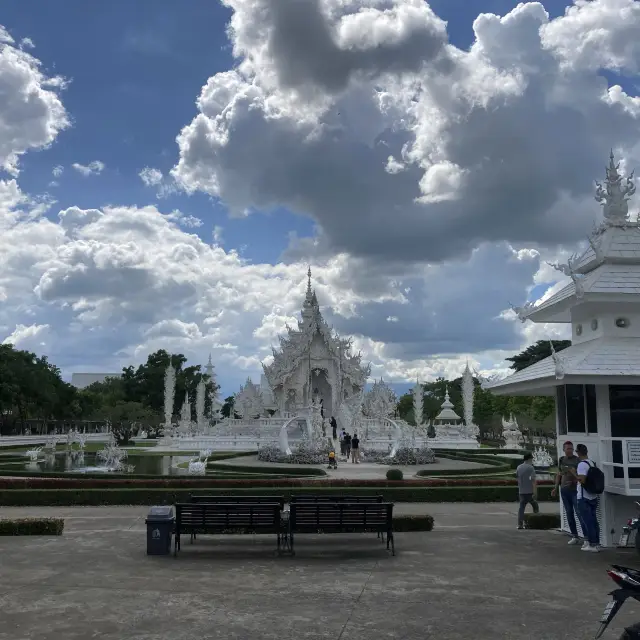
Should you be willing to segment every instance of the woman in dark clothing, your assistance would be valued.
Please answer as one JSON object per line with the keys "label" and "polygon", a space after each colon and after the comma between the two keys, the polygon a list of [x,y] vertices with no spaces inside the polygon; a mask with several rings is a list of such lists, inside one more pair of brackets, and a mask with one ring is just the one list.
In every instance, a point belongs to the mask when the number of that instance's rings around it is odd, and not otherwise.
{"label": "woman in dark clothing", "polygon": [[330,422],[332,429],[332,436],[334,440],[337,439],[337,422],[334,416],[332,416],[330,420]]}

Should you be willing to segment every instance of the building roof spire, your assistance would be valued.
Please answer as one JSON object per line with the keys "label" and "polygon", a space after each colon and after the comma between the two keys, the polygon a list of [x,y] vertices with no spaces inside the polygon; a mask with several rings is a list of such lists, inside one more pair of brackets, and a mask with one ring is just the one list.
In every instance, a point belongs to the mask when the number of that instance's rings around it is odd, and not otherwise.
{"label": "building roof spire", "polygon": [[635,192],[636,188],[634,181],[634,172],[627,176],[624,186],[622,183],[624,177],[619,173],[620,163],[616,163],[614,157],[613,150],[611,150],[609,166],[606,169],[606,177],[603,185],[596,181],[596,189],[595,200],[603,205],[603,213],[606,223],[624,223],[628,221],[628,201]]}

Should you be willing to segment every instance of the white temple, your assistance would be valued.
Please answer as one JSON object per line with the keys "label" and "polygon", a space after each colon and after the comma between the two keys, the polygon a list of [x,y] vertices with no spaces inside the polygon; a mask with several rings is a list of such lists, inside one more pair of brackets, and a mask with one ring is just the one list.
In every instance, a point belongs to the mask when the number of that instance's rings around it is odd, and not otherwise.
{"label": "white temple", "polygon": [[[280,339],[280,349],[273,349],[273,362],[269,365],[262,365],[272,396],[273,407],[282,415],[310,405],[315,400],[322,403],[324,415],[339,417],[341,404],[362,393],[371,368],[362,366],[360,354],[352,355],[351,350],[351,341],[335,335],[323,319],[315,292],[311,286],[311,272],[309,268],[306,295],[297,329],[287,327],[288,334]],[[346,428],[350,425],[338,425]]]}
{"label": "white temple", "polygon": [[[164,447],[183,449],[248,450],[276,444],[284,452],[290,451],[289,440],[318,442],[331,436],[330,417],[335,417],[339,428],[359,434],[363,450],[392,451],[411,442],[414,447],[477,448],[477,426],[460,424],[461,418],[455,413],[447,395],[436,429],[439,436],[431,440],[422,424],[415,427],[394,417],[397,401],[395,394],[383,380],[376,381],[366,394],[364,390],[371,367],[361,365],[361,355],[351,353],[351,341],[335,334],[322,317],[316,294],[311,285],[311,272],[309,268],[306,294],[297,328],[287,327],[287,335],[279,338],[279,349],[273,349],[273,362],[263,365],[264,372],[259,386],[248,379],[235,396],[234,416],[206,428],[194,427],[168,428],[160,444]],[[471,377],[471,392],[465,394],[465,416],[473,415],[473,381]],[[165,395],[173,401],[174,388],[169,388],[174,377],[168,375]],[[205,371],[213,379],[213,366],[210,359]]]}
{"label": "white temple", "polygon": [[634,502],[640,495],[640,331],[640,222],[629,217],[629,199],[636,192],[632,174],[624,179],[611,153],[604,184],[596,183],[596,200],[603,205],[603,221],[589,236],[587,249],[571,257],[566,264],[552,265],[570,278],[565,287],[544,301],[513,309],[522,321],[571,324],[573,345],[557,353],[552,349],[551,356],[489,386],[494,393],[509,395],[551,395],[556,397],[557,454],[562,455],[563,442],[583,443],[588,447],[590,456],[606,474],[605,492],[600,501],[601,543],[608,546],[615,544],[627,519],[636,515]]}

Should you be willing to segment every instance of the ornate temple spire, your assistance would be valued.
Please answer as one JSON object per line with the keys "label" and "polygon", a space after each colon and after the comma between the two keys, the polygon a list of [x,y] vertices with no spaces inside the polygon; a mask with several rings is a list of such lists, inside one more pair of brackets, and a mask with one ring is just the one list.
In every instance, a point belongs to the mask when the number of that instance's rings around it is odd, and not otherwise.
{"label": "ornate temple spire", "polygon": [[307,274],[308,279],[306,293],[305,297],[304,306],[307,307],[311,306],[313,302],[313,293],[311,285],[311,269],[309,265],[308,269]]}
{"label": "ornate temple spire", "polygon": [[445,389],[445,398],[443,403],[441,406],[442,409],[447,408],[453,408],[453,403],[451,403],[449,394],[448,389],[448,384]]}
{"label": "ornate temple spire", "polygon": [[619,173],[620,163],[615,163],[613,152],[611,150],[609,166],[606,169],[606,176],[604,185],[596,181],[596,189],[595,200],[603,205],[603,214],[606,222],[616,224],[628,222],[628,202],[631,196],[635,193],[636,189],[634,182],[634,172],[627,176],[625,184],[622,184],[623,177]]}

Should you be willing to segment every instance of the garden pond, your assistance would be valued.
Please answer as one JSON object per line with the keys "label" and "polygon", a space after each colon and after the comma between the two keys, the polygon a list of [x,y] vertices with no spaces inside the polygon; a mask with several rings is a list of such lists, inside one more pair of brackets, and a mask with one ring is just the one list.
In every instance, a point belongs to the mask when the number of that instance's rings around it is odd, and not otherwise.
{"label": "garden pond", "polygon": [[[46,453],[42,452],[37,461],[31,461],[25,455],[24,460],[17,460],[18,454],[0,454],[0,468],[15,471],[24,471],[66,473],[109,473],[109,469],[97,457],[96,452],[88,452],[84,453],[63,451],[62,452]],[[173,455],[144,455],[137,452],[128,456],[124,462],[126,469],[116,473],[127,473],[145,475],[186,475],[189,471],[185,468],[178,468],[177,464],[190,461],[195,456]]]}

